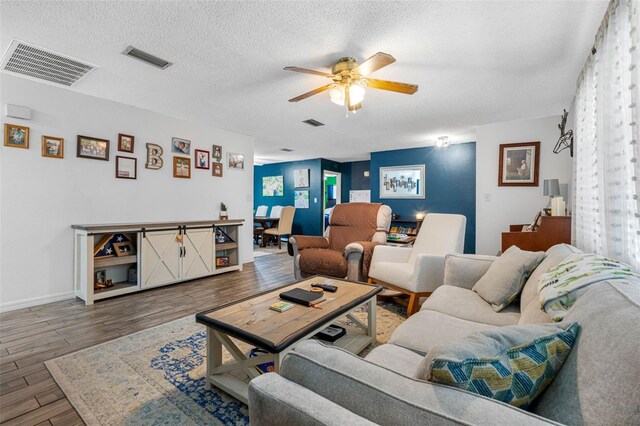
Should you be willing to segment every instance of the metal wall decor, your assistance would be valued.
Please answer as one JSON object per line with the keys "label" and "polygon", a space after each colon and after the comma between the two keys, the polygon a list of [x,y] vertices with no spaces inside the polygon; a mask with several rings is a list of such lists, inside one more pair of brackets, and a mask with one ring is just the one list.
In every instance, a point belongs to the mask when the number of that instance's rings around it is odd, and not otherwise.
{"label": "metal wall decor", "polygon": [[569,130],[565,132],[565,128],[568,115],[568,111],[564,110],[562,117],[561,122],[558,126],[560,133],[560,137],[553,150],[554,154],[558,154],[565,149],[569,148],[570,156],[573,157],[573,130]]}

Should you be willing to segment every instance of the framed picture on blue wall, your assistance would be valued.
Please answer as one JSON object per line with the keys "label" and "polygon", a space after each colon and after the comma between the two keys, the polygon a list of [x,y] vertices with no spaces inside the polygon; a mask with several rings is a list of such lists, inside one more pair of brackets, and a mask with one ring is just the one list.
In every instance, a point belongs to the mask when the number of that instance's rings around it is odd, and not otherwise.
{"label": "framed picture on blue wall", "polygon": [[380,167],[380,198],[413,199],[425,199],[425,164],[414,165],[385,167]]}
{"label": "framed picture on blue wall", "polygon": [[308,188],[310,185],[310,169],[295,169],[294,172],[294,188]]}
{"label": "framed picture on blue wall", "polygon": [[283,176],[268,176],[263,178],[263,189],[262,196],[284,196],[284,181]]}

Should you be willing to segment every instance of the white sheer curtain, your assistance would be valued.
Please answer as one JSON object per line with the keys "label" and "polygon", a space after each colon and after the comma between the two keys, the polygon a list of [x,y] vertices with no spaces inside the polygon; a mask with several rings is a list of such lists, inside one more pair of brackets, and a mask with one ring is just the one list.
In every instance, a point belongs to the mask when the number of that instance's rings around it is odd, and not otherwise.
{"label": "white sheer curtain", "polygon": [[576,117],[574,171],[574,244],[585,251],[614,257],[640,269],[640,127],[639,88],[640,78],[639,47],[640,17],[639,0],[613,0],[610,5],[595,41],[595,53],[590,55],[579,79],[576,100]]}

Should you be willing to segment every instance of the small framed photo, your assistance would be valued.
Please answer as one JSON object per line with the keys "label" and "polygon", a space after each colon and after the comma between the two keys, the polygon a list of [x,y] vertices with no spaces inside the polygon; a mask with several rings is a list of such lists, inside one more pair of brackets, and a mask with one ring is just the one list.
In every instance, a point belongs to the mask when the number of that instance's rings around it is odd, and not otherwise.
{"label": "small framed photo", "polygon": [[109,140],[102,139],[91,137],[78,135],[77,140],[77,157],[84,158],[107,161],[109,161]]}
{"label": "small framed photo", "polygon": [[94,285],[102,285],[106,284],[107,279],[106,278],[106,269],[102,270],[96,270],[95,273],[94,281]]}
{"label": "small framed photo", "polygon": [[310,179],[310,169],[295,169],[294,172],[294,188],[308,188]]}
{"label": "small framed photo", "polygon": [[190,155],[191,151],[191,141],[179,138],[174,137],[172,138],[171,151],[173,153]]}
{"label": "small framed photo", "polygon": [[29,149],[29,127],[22,126],[11,124],[5,124],[5,129],[4,146],[20,148]]}
{"label": "small framed photo", "polygon": [[229,153],[228,156],[228,167],[229,169],[238,170],[244,170],[244,156],[243,154],[235,153]]}
{"label": "small framed photo", "polygon": [[222,150],[222,146],[217,145],[213,145],[212,148],[212,152],[213,152],[212,156],[216,162],[221,162],[223,161]]}
{"label": "small framed photo", "polygon": [[135,137],[130,135],[122,134],[120,133],[118,136],[118,151],[125,152],[133,153],[134,151],[134,143]]}
{"label": "small framed photo", "polygon": [[191,179],[191,167],[190,158],[181,157],[173,156],[173,176],[176,178],[184,178]]}
{"label": "small framed photo", "polygon": [[137,179],[137,159],[132,157],[116,156],[116,178],[127,179]]}
{"label": "small framed photo", "polygon": [[212,165],[212,176],[217,177],[223,177],[223,163],[219,162],[213,162]]}
{"label": "small framed photo", "polygon": [[500,144],[499,161],[499,186],[538,186],[539,165],[540,151],[540,141],[523,143],[505,144]]}
{"label": "small framed photo", "polygon": [[57,158],[62,159],[64,156],[64,139],[50,136],[46,136],[42,135],[42,156],[44,157]]}
{"label": "small framed photo", "polygon": [[122,257],[123,256],[131,256],[136,254],[136,250],[131,241],[128,241],[124,242],[119,242],[113,243],[113,245],[115,252],[116,256]]}
{"label": "small framed photo", "polygon": [[216,257],[216,266],[229,266],[230,262],[230,260],[228,256],[219,256],[221,257]]}
{"label": "small framed photo", "polygon": [[210,167],[210,152],[205,150],[194,149],[195,155],[195,168],[202,169],[207,169],[207,171]]}

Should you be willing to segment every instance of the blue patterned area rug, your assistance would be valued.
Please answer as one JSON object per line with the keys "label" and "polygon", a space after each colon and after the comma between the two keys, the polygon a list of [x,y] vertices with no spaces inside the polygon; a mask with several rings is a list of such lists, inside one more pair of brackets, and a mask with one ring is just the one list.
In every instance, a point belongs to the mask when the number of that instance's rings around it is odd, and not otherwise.
{"label": "blue patterned area rug", "polygon": [[[220,390],[208,388],[205,382],[206,329],[195,322],[194,315],[184,318],[51,360],[45,363],[53,377],[84,421],[90,425],[241,425],[249,424],[248,407]],[[378,344],[386,342],[392,331],[404,320],[403,309],[392,304],[384,303],[378,306],[377,315]],[[242,350],[250,350],[249,345],[239,345]],[[231,360],[231,356],[226,352],[223,360]],[[355,313],[356,317],[366,318],[365,314]]]}

